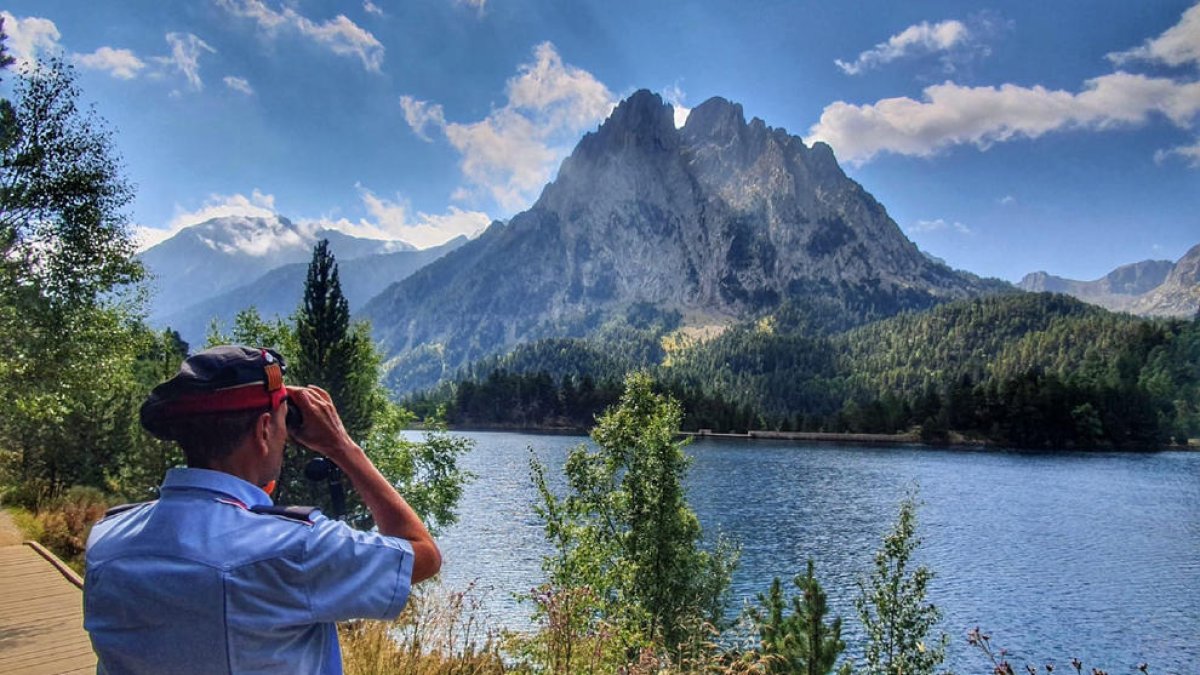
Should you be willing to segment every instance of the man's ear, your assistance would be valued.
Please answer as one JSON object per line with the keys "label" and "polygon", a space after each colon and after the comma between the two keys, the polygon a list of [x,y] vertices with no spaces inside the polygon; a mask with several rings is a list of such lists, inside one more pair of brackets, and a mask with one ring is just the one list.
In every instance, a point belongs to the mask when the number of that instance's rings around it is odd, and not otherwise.
{"label": "man's ear", "polygon": [[272,412],[267,412],[260,415],[257,421],[255,430],[256,439],[261,442],[262,447],[264,454],[270,449],[269,437],[272,419]]}

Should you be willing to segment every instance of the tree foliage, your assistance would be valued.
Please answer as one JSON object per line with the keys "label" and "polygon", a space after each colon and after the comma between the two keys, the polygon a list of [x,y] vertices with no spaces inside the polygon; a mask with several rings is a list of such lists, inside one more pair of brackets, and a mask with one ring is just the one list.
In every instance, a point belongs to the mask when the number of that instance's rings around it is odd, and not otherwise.
{"label": "tree foliage", "polygon": [[[457,521],[455,507],[470,476],[458,466],[458,458],[472,448],[471,440],[450,434],[431,416],[426,425],[427,430],[422,441],[410,440],[403,433],[413,422],[412,414],[389,399],[382,383],[382,360],[369,335],[367,323],[349,324],[342,335],[320,322],[320,311],[304,320],[308,299],[291,319],[264,320],[253,306],[238,313],[228,335],[214,322],[207,337],[208,346],[233,343],[269,347],[281,353],[290,366],[286,381],[291,385],[342,386],[349,413],[359,416],[359,430],[354,438],[385,476],[389,478],[433,532]],[[306,480],[303,467],[316,455],[307,449],[288,445],[274,497],[278,503],[315,505],[331,513],[331,499],[326,483]],[[309,276],[317,278],[323,289],[313,291],[324,299],[326,308],[342,296],[332,255],[326,259],[317,247]],[[369,512],[356,493],[347,491],[345,519],[356,527],[367,528],[374,526]],[[310,322],[308,343],[302,337],[301,323]],[[318,345],[326,358],[306,352]],[[333,316],[332,324],[340,324],[336,311],[322,316]],[[313,375],[312,363],[322,366]],[[313,304],[321,308],[319,297]],[[322,260],[329,264],[321,270]]]}
{"label": "tree foliage", "polygon": [[[812,316],[795,303],[753,322],[736,325],[708,342],[688,341],[672,333],[657,336],[667,348],[648,370],[685,407],[684,428],[744,432],[751,428],[822,432],[895,433],[919,430],[925,440],[983,439],[1019,447],[1153,447],[1200,437],[1200,324],[1196,321],[1145,319],[1111,313],[1064,296],[1048,294],[1012,294],[950,303],[919,313],[904,314],[835,334],[821,328],[820,304],[811,304]],[[586,425],[596,406],[615,400],[615,385],[631,367],[619,346],[586,338],[536,342],[466,370],[458,383],[412,398],[425,410],[445,405],[450,420],[457,424],[524,428]],[[577,387],[590,380],[599,397],[580,398]]]}
{"label": "tree foliage", "polygon": [[872,572],[860,582],[860,594],[855,604],[867,638],[864,655],[865,663],[860,672],[866,675],[915,675],[932,674],[944,659],[949,638],[944,633],[936,637],[933,632],[940,618],[940,610],[925,600],[928,584],[935,574],[923,565],[912,568],[912,555],[922,542],[916,534],[916,500],[910,496],[901,503],[898,518],[892,531],[885,536],[881,547],[874,555]]}
{"label": "tree foliage", "polygon": [[329,392],[351,437],[359,441],[366,439],[378,401],[378,365],[364,362],[375,358],[370,345],[369,332],[351,324],[348,302],[342,292],[336,260],[329,248],[328,240],[322,240],[315,246],[307,274],[302,304],[295,318],[297,346],[296,357],[290,368],[296,381],[319,386]]}
{"label": "tree foliage", "polygon": [[[841,618],[836,618],[826,624],[828,610],[826,594],[815,577],[813,560],[809,558],[805,575],[796,575],[793,581],[800,593],[787,600],[784,596],[781,580],[776,576],[767,592],[758,594],[758,607],[749,608],[749,616],[759,635],[759,648],[761,653],[769,657],[766,661],[768,671],[774,673],[794,673],[800,675],[823,675],[833,672],[835,664],[846,645],[841,638]],[[850,667],[847,662],[838,672],[842,675],[849,675]]]}
{"label": "tree foliage", "polygon": [[[701,527],[684,494],[683,481],[689,461],[676,437],[682,414],[678,403],[654,391],[650,377],[642,372],[629,375],[619,404],[602,415],[592,435],[598,448],[593,452],[583,445],[570,452],[565,468],[568,490],[566,496],[555,496],[547,484],[544,466],[533,462],[533,474],[542,502],[536,507],[556,552],[543,562],[550,579],[544,593],[577,600],[571,620],[582,630],[610,629],[617,658],[629,658],[642,646],[680,658],[703,648],[707,627],[720,622],[737,550],[722,539],[712,551],[701,548]],[[548,619],[546,607],[554,603],[538,603],[540,619]]]}
{"label": "tree foliage", "polygon": [[133,197],[111,145],[110,136],[95,113],[81,111],[72,68],[59,59],[29,66],[18,77],[15,101],[0,100],[0,389],[6,393],[0,402],[0,443],[10,481],[21,486],[26,503],[55,497],[71,485],[105,486],[115,461],[136,439],[136,406],[140,389],[132,374],[135,357],[146,347],[148,335],[136,318],[140,305],[137,285],[144,273],[134,254],[134,242],[123,210]]}

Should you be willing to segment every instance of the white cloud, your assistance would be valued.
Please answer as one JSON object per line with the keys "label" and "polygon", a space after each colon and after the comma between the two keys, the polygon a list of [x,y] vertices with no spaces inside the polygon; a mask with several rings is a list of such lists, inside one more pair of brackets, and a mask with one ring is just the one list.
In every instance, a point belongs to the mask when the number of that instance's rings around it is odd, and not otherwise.
{"label": "white cloud", "polygon": [[910,26],[903,31],[890,37],[887,41],[876,45],[873,49],[862,52],[852,63],[835,59],[835,64],[848,75],[856,75],[868,70],[909,55],[928,53],[947,52],[964,43],[970,36],[970,32],[962,22],[955,20],[948,20],[933,24],[926,22]]}
{"label": "white cloud", "polygon": [[938,219],[934,220],[918,220],[908,228],[908,233],[923,233],[947,230],[951,229],[961,234],[971,234],[972,230],[966,225],[958,221],[948,222],[943,219]]}
{"label": "white cloud", "polygon": [[223,80],[224,82],[229,88],[247,95],[253,95],[254,91],[248,81],[244,78],[232,76],[226,76]]}
{"label": "white cloud", "polygon": [[285,28],[312,40],[337,55],[358,57],[367,70],[377,72],[381,69],[385,49],[376,37],[343,15],[318,23],[300,14],[291,7],[284,7],[279,11],[272,9],[262,0],[216,0],[218,4],[237,17],[253,19],[267,35],[273,37]]}
{"label": "white cloud", "polygon": [[1008,206],[1017,202],[1016,198],[1012,195],[1006,195],[996,201],[1003,206]]}
{"label": "white cloud", "polygon": [[406,121],[417,136],[427,141],[433,141],[425,130],[431,125],[438,128],[444,128],[446,123],[442,106],[415,99],[404,94],[401,98],[401,106],[404,112]]}
{"label": "white cloud", "polygon": [[173,32],[166,34],[165,38],[171,48],[171,55],[167,57],[154,57],[154,61],[164,69],[177,71],[186,78],[192,90],[199,91],[203,89],[203,83],[200,77],[199,68],[199,60],[203,52],[216,53],[216,50],[194,34]]}
{"label": "white cloud", "polygon": [[218,217],[271,217],[277,215],[274,196],[254,189],[249,197],[241,194],[225,195],[211,194],[199,208],[190,211],[177,204],[173,218],[164,228],[156,228],[141,226],[135,227],[135,237],[138,242],[138,250],[144,250],[173,236],[184,228]]}
{"label": "white cloud", "polygon": [[1141,46],[1126,51],[1110,53],[1106,57],[1116,64],[1120,65],[1139,60],[1160,62],[1170,66],[1178,66],[1190,63],[1200,63],[1200,3],[1184,12],[1179,22],[1156,38],[1149,39]]}
{"label": "white cloud", "polygon": [[683,106],[683,102],[686,97],[686,95],[677,83],[664,89],[663,96],[667,102],[673,106],[674,124],[676,128],[683,128],[692,109]]}
{"label": "white cloud", "polygon": [[370,218],[360,219],[356,222],[345,218],[335,220],[327,218],[307,222],[318,227],[334,229],[353,236],[376,239],[392,240],[400,239],[422,249],[441,244],[459,235],[470,236],[487,226],[492,221],[486,213],[466,210],[451,206],[445,214],[411,213],[411,206],[401,198],[391,199],[380,197],[370,190],[358,185],[359,195]]}
{"label": "white cloud", "polygon": [[552,44],[546,41],[535,48],[533,61],[519,66],[518,73],[506,83],[507,103],[476,123],[446,123],[440,106],[405,96],[402,101],[408,123],[421,136],[429,125],[439,127],[462,157],[460,166],[468,185],[455,191],[455,199],[487,195],[504,210],[512,212],[526,206],[549,179],[555,167],[569,151],[582,132],[603,120],[616,104],[612,93],[588,72],[564,63]]}
{"label": "white cloud", "polygon": [[925,88],[921,102],[907,97],[892,98],[861,106],[839,101],[825,107],[819,122],[810,128],[808,142],[823,141],[832,145],[841,160],[860,165],[882,152],[928,157],[949,146],[970,143],[984,150],[994,143],[1020,138],[1035,138],[1052,131],[1075,128],[1104,129],[1145,123],[1153,113],[1161,114],[1178,126],[1187,127],[1200,109],[1200,82],[1185,82],[1118,72],[1086,81],[1081,93],[1005,84],[998,87],[965,87],[949,82]]}
{"label": "white cloud", "polygon": [[87,69],[105,71],[119,79],[134,79],[147,65],[130,50],[126,49],[116,49],[105,46],[99,48],[91,54],[76,54],[71,58],[82,67]]}
{"label": "white cloud", "polygon": [[6,47],[15,60],[15,65],[19,68],[27,67],[36,61],[39,55],[58,51],[61,35],[53,21],[38,17],[17,18],[8,11],[0,11],[0,15],[4,21],[3,27],[7,36]]}
{"label": "white cloud", "polygon": [[381,17],[385,16],[384,11],[380,7],[369,0],[364,0],[363,8],[366,13]]}
{"label": "white cloud", "polygon": [[138,225],[133,227],[133,232],[136,249],[140,253],[164,241],[176,233],[167,229],[146,227]]}
{"label": "white cloud", "polygon": [[225,195],[211,194],[200,208],[189,212],[177,205],[175,215],[168,225],[168,230],[177,231],[185,227],[203,222],[213,218],[234,216],[253,217],[270,217],[277,214],[274,195],[265,194],[255,188],[249,197],[241,194]]}
{"label": "white cloud", "polygon": [[[357,185],[359,196],[369,217],[355,221],[345,218],[336,219],[328,217],[295,220],[296,232],[265,232],[257,225],[244,227],[245,236],[232,243],[219,244],[253,255],[262,255],[273,249],[272,239],[284,236],[313,237],[318,229],[334,229],[353,236],[384,240],[401,240],[420,248],[438,245],[460,235],[473,236],[493,221],[486,213],[462,209],[452,206],[443,214],[414,213],[405,199],[381,197],[361,185]],[[165,228],[135,227],[138,250],[142,251],[173,236],[184,228],[216,218],[273,218],[278,215],[275,196],[254,189],[249,196],[238,193],[230,195],[211,194],[197,209],[187,210],[177,204],[174,216]]]}
{"label": "white cloud", "polygon": [[1180,146],[1166,150],[1159,150],[1155,152],[1154,158],[1157,163],[1163,163],[1173,157],[1180,157],[1190,168],[1200,168],[1200,140],[1196,143],[1189,146]]}

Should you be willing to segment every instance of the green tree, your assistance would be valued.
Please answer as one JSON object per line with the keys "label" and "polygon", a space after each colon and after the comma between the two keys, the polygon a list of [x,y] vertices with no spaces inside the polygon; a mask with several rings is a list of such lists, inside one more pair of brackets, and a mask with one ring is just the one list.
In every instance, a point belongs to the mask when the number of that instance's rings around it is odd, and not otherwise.
{"label": "green tree", "polygon": [[329,392],[351,437],[361,442],[369,431],[377,402],[377,380],[370,378],[376,370],[363,362],[371,358],[368,332],[351,326],[348,302],[342,293],[336,260],[329,248],[329,240],[322,240],[315,246],[307,274],[302,304],[296,316],[297,351],[291,366],[295,381],[319,386]]}
{"label": "green tree", "polygon": [[[783,593],[781,580],[776,576],[767,594],[758,594],[759,607],[749,609],[749,615],[759,634],[761,653],[769,658],[766,662],[769,672],[808,675],[823,675],[833,672],[835,663],[846,646],[841,637],[841,618],[835,618],[827,625],[826,620],[828,609],[825,593],[814,575],[814,562],[809,559],[806,574],[796,576],[793,582],[801,593],[790,598],[791,614],[786,613],[789,604]],[[844,675],[849,675],[850,665],[845,663],[839,672]]]}
{"label": "green tree", "polygon": [[114,462],[136,432],[136,385],[131,364],[146,342],[136,317],[141,298],[137,285],[144,275],[124,211],[133,194],[122,175],[109,133],[95,113],[78,109],[79,92],[70,66],[56,59],[27,67],[18,78],[15,101],[0,100],[0,391],[0,439],[9,480],[24,489],[26,502],[54,496],[72,484],[104,485]]}
{"label": "green tree", "polygon": [[0,16],[0,74],[15,63],[15,58],[8,53],[6,42],[8,36],[4,30],[4,18]]}
{"label": "green tree", "polygon": [[[184,465],[183,453],[175,443],[157,439],[140,429],[136,407],[133,411],[134,434],[112,468],[108,488],[130,501],[143,501],[154,496],[165,472],[171,468]],[[188,356],[189,346],[176,331],[168,329],[155,334],[143,329],[146,336],[143,341],[146,346],[133,363],[133,377],[136,384],[134,403],[139,405],[152,388],[176,374],[182,361]]]}
{"label": "green tree", "polygon": [[[630,656],[643,646],[679,659],[698,652],[705,641],[706,629],[720,620],[737,551],[722,539],[712,552],[701,549],[701,527],[684,494],[683,481],[689,461],[677,439],[682,413],[678,402],[654,392],[651,378],[643,372],[628,376],[620,403],[603,414],[591,436],[599,449],[590,452],[585,445],[571,451],[565,466],[568,493],[561,498],[554,495],[547,485],[544,467],[534,461],[532,473],[542,501],[537,507],[556,552],[543,562],[550,577],[549,593],[576,598],[581,590],[598,594],[597,601],[581,606],[579,625],[593,631],[599,624],[613,629],[618,655]],[[550,619],[539,603],[540,621]]]}
{"label": "green tree", "polygon": [[920,675],[932,673],[944,659],[948,636],[933,637],[932,632],[940,617],[940,610],[925,599],[928,584],[935,574],[923,565],[910,570],[912,554],[921,542],[916,533],[916,500],[910,496],[902,501],[898,518],[893,530],[884,537],[882,547],[875,553],[872,574],[859,582],[860,594],[855,603],[868,640],[865,646],[865,666],[860,672],[870,675]]}
{"label": "green tree", "polygon": [[[351,328],[352,342],[358,352],[346,361],[356,370],[340,377],[342,381],[373,383],[367,428],[357,440],[364,451],[405,497],[434,533],[456,521],[456,505],[471,474],[458,467],[458,459],[472,448],[473,442],[466,438],[449,434],[435,416],[426,421],[426,431],[422,440],[410,440],[403,433],[413,421],[411,413],[390,401],[382,384],[382,360],[370,338],[368,324],[358,323]],[[238,312],[228,335],[215,322],[208,328],[207,347],[230,343],[270,347],[282,354],[289,364],[288,384],[301,386],[311,383],[302,372],[298,375],[292,367],[301,351],[296,322],[280,319],[264,320],[253,306]],[[315,505],[330,513],[330,496],[325,483],[313,483],[304,478],[304,467],[315,455],[306,449],[289,445],[274,497],[278,503]],[[374,525],[369,512],[353,490],[346,493],[346,520],[354,526],[367,529]]]}

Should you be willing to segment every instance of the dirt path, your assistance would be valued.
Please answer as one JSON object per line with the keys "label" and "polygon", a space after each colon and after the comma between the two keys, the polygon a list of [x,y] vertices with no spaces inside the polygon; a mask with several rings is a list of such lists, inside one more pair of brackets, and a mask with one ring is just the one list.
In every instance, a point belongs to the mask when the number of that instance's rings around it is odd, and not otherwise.
{"label": "dirt path", "polygon": [[11,516],[6,510],[0,509],[0,546],[20,545],[25,539],[21,531],[15,524]]}

